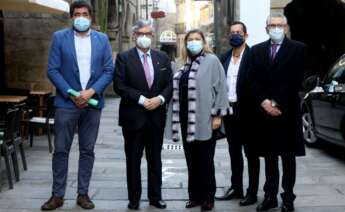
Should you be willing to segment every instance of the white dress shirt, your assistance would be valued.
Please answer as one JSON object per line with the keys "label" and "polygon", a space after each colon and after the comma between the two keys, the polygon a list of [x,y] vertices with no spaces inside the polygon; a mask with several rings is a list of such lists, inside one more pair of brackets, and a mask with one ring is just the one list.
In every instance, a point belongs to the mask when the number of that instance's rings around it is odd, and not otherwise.
{"label": "white dress shirt", "polygon": [[228,67],[227,74],[227,82],[229,90],[228,93],[228,98],[229,102],[237,102],[237,92],[236,87],[237,89],[237,84],[238,74],[244,50],[243,50],[240,55],[238,60],[237,63],[234,63],[234,57],[232,56]]}
{"label": "white dress shirt", "polygon": [[[150,75],[153,83],[154,81],[154,68],[152,60],[150,48],[146,53],[147,57],[147,61],[150,69]],[[138,48],[136,48],[140,59],[142,64],[143,66],[144,64],[144,52]],[[144,105],[144,103],[147,98],[145,96],[141,95],[140,95],[138,103],[141,105]],[[157,96],[161,99],[161,104],[164,104],[165,100],[165,98],[161,95]]]}
{"label": "white dress shirt", "polygon": [[91,75],[91,35],[90,37],[91,31],[90,31],[85,35],[87,36],[80,36],[76,31],[74,34],[74,39],[76,54],[78,67],[79,69],[80,82],[82,87],[82,89],[86,89],[86,87]]}

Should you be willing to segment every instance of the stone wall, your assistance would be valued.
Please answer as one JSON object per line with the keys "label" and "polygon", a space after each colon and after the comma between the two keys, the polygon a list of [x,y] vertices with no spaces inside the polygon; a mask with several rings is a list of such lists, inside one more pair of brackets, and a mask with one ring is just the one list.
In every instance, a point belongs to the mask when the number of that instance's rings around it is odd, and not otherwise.
{"label": "stone wall", "polygon": [[[34,90],[55,90],[47,77],[47,67],[48,53],[53,32],[61,29],[70,26],[69,14],[57,15],[34,13],[12,12],[4,12],[5,60],[6,73],[5,74],[7,87],[24,88]],[[127,0],[123,1],[122,15],[123,15],[122,23],[118,23],[119,19],[109,19],[113,22],[105,23],[104,15],[109,17],[115,14],[119,8],[116,7],[107,11],[109,2],[115,2],[114,5],[118,6],[118,0],[102,0],[103,4],[100,4],[101,1],[88,1],[94,4],[95,20],[96,29],[104,31],[104,27],[107,27],[106,31],[108,32],[115,55],[120,45],[122,50],[126,50],[132,46],[131,37],[131,26],[136,19],[137,5],[137,1],[133,0]],[[119,42],[118,30],[120,26],[122,29],[122,33],[121,46]],[[108,94],[113,94],[112,90],[110,85],[106,92]]]}
{"label": "stone wall", "polygon": [[276,13],[283,13],[283,11],[286,5],[292,1],[290,0],[271,0],[271,12]]}
{"label": "stone wall", "polygon": [[50,46],[52,33],[57,30],[68,26],[69,20],[68,14],[64,15],[37,14],[10,12],[4,12],[5,50],[6,80],[6,85],[9,87],[24,88],[37,90],[40,89],[52,89],[52,85],[47,78],[47,65],[48,51]]}

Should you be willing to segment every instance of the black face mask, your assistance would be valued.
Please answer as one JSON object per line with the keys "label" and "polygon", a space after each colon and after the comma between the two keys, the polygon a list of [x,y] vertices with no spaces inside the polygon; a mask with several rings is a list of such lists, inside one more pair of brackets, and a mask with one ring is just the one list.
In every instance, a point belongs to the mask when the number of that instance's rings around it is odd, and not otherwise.
{"label": "black face mask", "polygon": [[229,43],[231,46],[236,48],[237,47],[241,46],[244,42],[244,37],[242,35],[238,34],[232,34],[229,38]]}

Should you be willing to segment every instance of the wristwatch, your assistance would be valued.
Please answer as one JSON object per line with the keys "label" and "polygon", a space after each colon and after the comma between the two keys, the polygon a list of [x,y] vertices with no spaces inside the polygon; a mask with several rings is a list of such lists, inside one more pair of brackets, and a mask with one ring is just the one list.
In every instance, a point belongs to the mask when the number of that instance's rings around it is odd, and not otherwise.
{"label": "wristwatch", "polygon": [[278,105],[276,101],[272,99],[271,102],[271,106],[273,107],[277,107]]}

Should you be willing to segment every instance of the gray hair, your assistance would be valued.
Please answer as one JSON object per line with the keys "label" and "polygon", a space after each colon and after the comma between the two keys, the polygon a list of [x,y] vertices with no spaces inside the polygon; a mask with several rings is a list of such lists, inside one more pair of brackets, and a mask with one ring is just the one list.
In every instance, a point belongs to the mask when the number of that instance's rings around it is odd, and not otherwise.
{"label": "gray hair", "polygon": [[144,27],[148,27],[152,30],[150,31],[154,31],[154,29],[151,21],[149,20],[139,19],[141,20],[136,21],[132,27],[132,32],[135,33],[139,31],[139,29],[143,28]]}
{"label": "gray hair", "polygon": [[267,26],[269,25],[272,18],[282,18],[284,22],[284,24],[287,24],[288,23],[287,20],[286,16],[281,13],[272,13],[274,14],[270,14],[267,18],[266,22],[266,26]]}

